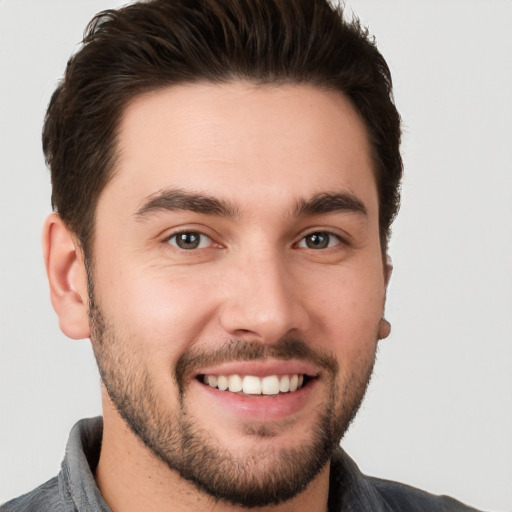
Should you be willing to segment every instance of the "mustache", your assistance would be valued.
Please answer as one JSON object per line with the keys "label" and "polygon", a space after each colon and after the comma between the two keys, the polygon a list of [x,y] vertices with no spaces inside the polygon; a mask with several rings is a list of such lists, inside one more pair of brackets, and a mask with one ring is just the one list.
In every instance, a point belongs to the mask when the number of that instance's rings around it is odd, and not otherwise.
{"label": "mustache", "polygon": [[311,363],[334,376],[338,373],[339,366],[335,357],[328,353],[313,348],[303,339],[294,337],[282,339],[271,345],[256,341],[231,339],[223,345],[207,352],[203,348],[189,350],[183,353],[178,360],[175,367],[175,377],[181,392],[184,388],[185,384],[190,377],[196,374],[198,369],[227,362],[234,362],[261,361],[266,359],[297,360]]}

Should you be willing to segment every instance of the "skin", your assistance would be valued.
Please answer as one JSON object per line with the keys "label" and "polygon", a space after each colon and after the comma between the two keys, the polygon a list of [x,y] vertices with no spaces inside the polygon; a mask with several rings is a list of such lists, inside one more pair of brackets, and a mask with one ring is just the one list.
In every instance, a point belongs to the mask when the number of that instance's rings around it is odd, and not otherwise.
{"label": "skin", "polygon": [[[389,335],[389,323],[382,321],[389,270],[379,242],[377,189],[365,126],[350,102],[339,93],[302,85],[260,86],[237,82],[222,85],[202,84],[178,86],[142,95],[127,107],[120,125],[119,144],[120,157],[115,175],[103,191],[97,207],[92,273],[95,300],[108,324],[109,338],[121,366],[126,362],[127,382],[137,376],[135,369],[142,367],[150,382],[156,410],[172,421],[181,407],[174,369],[184,353],[211,354],[234,339],[272,348],[288,337],[304,340],[314,353],[331,358],[339,369],[333,378],[311,361],[314,378],[306,393],[292,408],[289,401],[273,408],[269,398],[252,398],[253,410],[249,416],[189,374],[184,378],[183,401],[190,419],[232,457],[242,460],[257,452],[261,462],[249,470],[267,472],[279,461],[273,454],[311,444],[312,432],[331,396],[336,414],[355,413],[367,385],[379,339]],[[128,427],[103,386],[104,439],[96,477],[101,492],[113,510],[243,510],[240,506],[212,499],[155,456]],[[97,356],[105,355],[104,342],[90,327],[87,277],[80,246],[55,213],[45,223],[43,243],[53,303],[63,331],[72,338],[90,337]],[[230,211],[221,214],[145,207],[154,196],[168,190],[206,195],[229,204]],[[327,509],[329,466],[324,466],[302,493],[270,509],[277,511],[319,511]],[[363,209],[343,208],[325,212],[307,208],[298,215],[298,206],[321,194],[337,194],[357,200]],[[192,250],[179,249],[174,234],[181,231],[202,233],[201,246]],[[274,374],[298,362],[265,357],[257,372]],[[308,247],[311,233],[330,233],[327,248]],[[225,364],[239,364],[223,360],[205,365],[209,373],[222,372]],[[264,428],[273,435],[254,435],[255,430]]]}

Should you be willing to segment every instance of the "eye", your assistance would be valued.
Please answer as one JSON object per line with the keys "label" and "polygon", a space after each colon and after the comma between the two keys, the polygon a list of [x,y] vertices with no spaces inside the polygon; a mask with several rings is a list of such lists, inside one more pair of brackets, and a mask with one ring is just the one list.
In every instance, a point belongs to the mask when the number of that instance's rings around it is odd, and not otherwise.
{"label": "eye", "polygon": [[341,240],[339,236],[333,234],[328,232],[315,232],[307,235],[299,241],[298,247],[303,248],[315,249],[317,250],[330,248],[340,244]]}
{"label": "eye", "polygon": [[173,234],[168,240],[168,243],[179,248],[183,250],[189,250],[202,249],[207,247],[211,244],[212,240],[207,236],[199,232],[190,231]]}

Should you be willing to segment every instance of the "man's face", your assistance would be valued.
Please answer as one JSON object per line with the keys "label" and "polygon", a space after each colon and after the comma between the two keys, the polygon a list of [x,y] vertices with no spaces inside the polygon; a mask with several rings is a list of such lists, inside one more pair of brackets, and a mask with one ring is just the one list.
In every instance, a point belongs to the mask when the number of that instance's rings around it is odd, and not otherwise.
{"label": "man's face", "polygon": [[235,82],[223,85],[201,84],[173,87],[141,96],[128,106],[120,126],[118,169],[98,201],[91,279],[92,341],[104,383],[118,411],[152,452],[183,476],[218,498],[245,505],[276,503],[297,494],[322,469],[359,406],[371,374],[385,298],[385,273],[379,240],[377,191],[365,126],[343,95],[307,86],[257,86]]}

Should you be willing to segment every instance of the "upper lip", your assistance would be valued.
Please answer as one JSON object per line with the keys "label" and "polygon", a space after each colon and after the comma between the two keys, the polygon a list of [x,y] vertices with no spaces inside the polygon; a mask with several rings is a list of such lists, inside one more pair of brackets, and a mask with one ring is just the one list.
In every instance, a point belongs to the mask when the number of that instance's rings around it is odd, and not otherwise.
{"label": "upper lip", "polygon": [[232,375],[237,374],[242,376],[249,375],[260,377],[272,375],[284,375],[303,374],[311,377],[315,377],[319,375],[320,371],[317,366],[307,362],[298,360],[285,360],[270,359],[261,361],[233,361],[219,364],[214,366],[202,368],[195,372],[196,376],[201,375]]}

